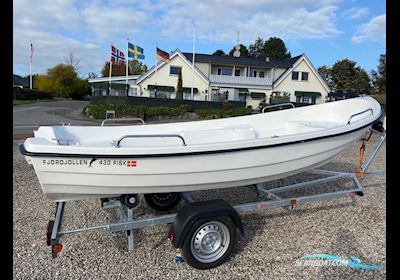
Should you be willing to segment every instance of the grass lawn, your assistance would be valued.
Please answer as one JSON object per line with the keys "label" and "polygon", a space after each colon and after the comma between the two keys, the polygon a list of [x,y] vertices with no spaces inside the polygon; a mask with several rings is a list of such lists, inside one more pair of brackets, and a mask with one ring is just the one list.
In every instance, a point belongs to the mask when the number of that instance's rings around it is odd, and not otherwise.
{"label": "grass lawn", "polygon": [[19,105],[33,103],[37,101],[35,100],[13,100],[13,106]]}
{"label": "grass lawn", "polygon": [[52,99],[47,99],[31,100],[13,100],[13,106],[27,104],[29,104],[37,102],[45,102],[54,101],[69,100],[65,98],[54,98]]}

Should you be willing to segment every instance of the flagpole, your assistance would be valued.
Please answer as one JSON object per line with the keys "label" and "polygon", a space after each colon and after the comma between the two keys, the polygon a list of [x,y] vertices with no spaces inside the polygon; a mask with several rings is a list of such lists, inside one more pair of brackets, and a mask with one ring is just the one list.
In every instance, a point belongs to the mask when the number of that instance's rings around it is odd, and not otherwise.
{"label": "flagpole", "polygon": [[[157,54],[158,42],[156,42],[156,46],[155,61],[155,82],[156,88],[155,86],[155,91],[157,94],[157,67],[158,67],[157,63],[158,65],[157,60]],[[156,93],[155,96],[156,98]]]}
{"label": "flagpole", "polygon": [[[109,94],[107,95],[111,95],[111,79],[112,65],[112,61],[111,57],[112,59],[112,55],[110,52],[110,61],[109,76]],[[111,49],[113,45],[113,42],[111,42]]]}
{"label": "flagpole", "polygon": [[32,64],[32,59],[30,59],[30,89],[32,89],[32,70],[31,72]]}
{"label": "flagpole", "polygon": [[32,54],[33,56],[32,48],[32,44],[30,40],[30,89],[32,89]]}
{"label": "flagpole", "polygon": [[127,97],[129,93],[128,80],[128,71],[129,55],[129,38],[127,38],[127,51],[126,56],[127,54],[126,59],[126,77],[127,93]]}
{"label": "flagpole", "polygon": [[194,71],[195,55],[195,27],[194,25],[193,38],[193,46],[192,67],[192,79],[191,96],[191,100],[194,100],[193,92],[194,90]]}

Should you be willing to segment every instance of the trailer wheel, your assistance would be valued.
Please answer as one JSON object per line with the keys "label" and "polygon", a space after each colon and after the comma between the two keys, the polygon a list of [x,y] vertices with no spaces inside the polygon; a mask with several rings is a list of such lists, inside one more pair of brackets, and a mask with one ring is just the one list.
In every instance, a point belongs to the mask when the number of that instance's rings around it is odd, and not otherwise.
{"label": "trailer wheel", "polygon": [[145,199],[148,205],[152,208],[159,211],[166,211],[172,209],[180,202],[181,198],[179,194],[180,193],[154,193],[150,194],[144,194]]}
{"label": "trailer wheel", "polygon": [[219,217],[203,218],[196,221],[191,228],[185,238],[182,249],[182,254],[186,262],[191,266],[197,269],[207,269],[216,267],[225,262],[233,251],[236,240],[236,229],[230,217],[226,216],[221,216]]}
{"label": "trailer wheel", "polygon": [[121,195],[120,198],[121,203],[128,207],[128,208],[132,208],[136,207],[139,203],[140,202],[140,198],[138,194],[123,194],[125,195]]}

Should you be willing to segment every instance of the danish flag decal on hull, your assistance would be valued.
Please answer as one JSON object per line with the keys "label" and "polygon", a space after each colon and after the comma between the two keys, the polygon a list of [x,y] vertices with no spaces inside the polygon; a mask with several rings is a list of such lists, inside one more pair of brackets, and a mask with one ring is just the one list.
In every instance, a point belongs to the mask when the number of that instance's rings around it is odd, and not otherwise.
{"label": "danish flag decal on hull", "polygon": [[127,167],[136,167],[137,165],[137,164],[136,160],[128,160],[127,163]]}

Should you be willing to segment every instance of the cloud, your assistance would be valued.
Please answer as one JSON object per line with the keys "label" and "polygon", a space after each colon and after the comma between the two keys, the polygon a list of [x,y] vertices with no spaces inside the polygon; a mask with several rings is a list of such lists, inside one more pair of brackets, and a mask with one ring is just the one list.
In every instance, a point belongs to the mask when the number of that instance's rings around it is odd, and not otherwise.
{"label": "cloud", "polygon": [[367,16],[369,13],[369,9],[366,7],[354,7],[345,11],[343,14],[344,17],[348,17],[350,19],[358,19]]}
{"label": "cloud", "polygon": [[357,44],[358,44],[369,41],[374,42],[381,42],[386,40],[386,14],[384,14],[372,18],[369,22],[360,26],[355,33],[352,38],[352,43]]}
{"label": "cloud", "polygon": [[[271,36],[278,36],[288,40],[315,38],[323,38],[335,36],[342,33],[335,25],[336,13],[337,7],[333,5],[322,6],[314,1],[261,1],[253,0],[246,4],[244,0],[236,0],[231,2],[221,1],[216,1],[212,4],[208,1],[204,1],[197,3],[189,2],[185,2],[179,7],[168,10],[159,22],[163,27],[162,35],[167,38],[173,38],[183,40],[190,40],[192,37],[193,24],[196,24],[196,31],[200,40],[208,42],[235,42],[237,35],[236,31],[240,31],[240,39],[246,43],[252,42],[258,37],[265,38]],[[303,7],[311,3],[316,3],[310,7]]]}
{"label": "cloud", "polygon": [[172,0],[168,1],[154,0],[133,1],[129,0],[90,0],[86,1],[70,0],[33,0],[29,1],[15,0],[13,4],[13,37],[14,51],[13,55],[14,67],[21,74],[29,73],[28,48],[30,38],[35,46],[33,71],[43,73],[55,64],[64,62],[64,58],[71,52],[81,60],[81,73],[92,71],[99,73],[102,65],[109,57],[109,45],[112,40],[118,46],[124,44],[126,38],[135,38],[138,42],[155,41],[166,41],[177,46],[192,41],[194,24],[196,27],[196,41],[201,44],[235,44],[238,30],[240,34],[240,41],[245,44],[252,43],[258,37],[265,39],[271,36],[278,36],[285,40],[314,39],[333,37],[343,32],[336,27],[336,16],[339,0],[327,0],[323,1],[313,0],[234,0],[230,1],[216,0]]}
{"label": "cloud", "polygon": [[13,57],[14,70],[18,70],[21,74],[29,72],[29,40],[24,38],[34,38],[32,42],[34,46],[34,50],[32,68],[32,73],[44,73],[48,69],[60,63],[64,63],[66,57],[72,52],[76,58],[81,60],[80,62],[81,68],[79,72],[83,75],[100,68],[104,62],[104,57],[107,57],[107,53],[101,51],[100,46],[90,42],[81,41],[52,32],[40,31],[33,31],[20,29],[18,30],[14,30]]}

